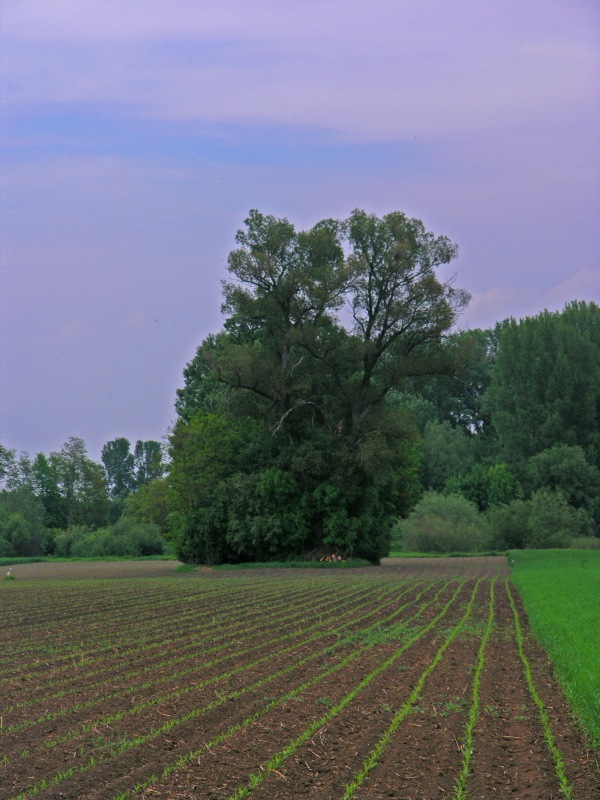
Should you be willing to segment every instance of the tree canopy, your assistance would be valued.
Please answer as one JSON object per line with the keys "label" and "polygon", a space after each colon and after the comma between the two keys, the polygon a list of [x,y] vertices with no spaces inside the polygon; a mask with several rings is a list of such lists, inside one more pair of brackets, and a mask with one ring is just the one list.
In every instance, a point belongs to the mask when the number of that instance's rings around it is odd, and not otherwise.
{"label": "tree canopy", "polygon": [[396,211],[381,218],[356,210],[346,221],[323,220],[308,231],[297,231],[289,221],[251,211],[228,259],[231,280],[224,283],[224,330],[204,340],[185,372],[185,386],[178,394],[178,420],[171,439],[179,553],[189,559],[206,560],[275,558],[325,546],[376,560],[387,552],[390,517],[415,501],[418,484],[418,434],[411,415],[388,400],[392,390],[401,390],[415,377],[450,371],[451,366],[444,340],[469,298],[467,293],[437,279],[436,269],[456,258],[457,248],[448,238],[428,233],[421,222]]}
{"label": "tree canopy", "polygon": [[590,459],[600,466],[600,307],[593,303],[575,302],[567,305],[562,312],[545,312],[519,321],[506,320],[501,327],[497,356],[489,393],[493,424],[503,453],[511,461],[522,461],[558,444],[583,447]]}

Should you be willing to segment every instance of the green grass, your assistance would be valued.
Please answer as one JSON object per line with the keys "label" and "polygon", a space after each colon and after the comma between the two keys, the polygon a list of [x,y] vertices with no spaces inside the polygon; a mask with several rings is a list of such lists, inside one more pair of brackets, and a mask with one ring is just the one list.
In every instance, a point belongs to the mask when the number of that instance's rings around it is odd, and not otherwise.
{"label": "green grass", "polygon": [[392,550],[387,557],[392,558],[442,558],[465,557],[503,556],[507,553],[504,551],[465,552],[451,552],[447,553],[441,552],[408,552],[401,550]]}
{"label": "green grass", "polygon": [[18,564],[43,563],[59,563],[100,562],[150,561],[176,561],[177,557],[173,554],[165,553],[160,555],[140,556],[107,556],[85,557],[63,557],[47,556],[25,557],[4,557],[0,558],[0,567]]}
{"label": "green grass", "polygon": [[513,582],[524,602],[533,631],[552,659],[558,679],[565,691],[571,706],[586,732],[593,747],[600,748],[600,550],[532,550],[528,551],[510,551],[509,556],[513,565]]}
{"label": "green grass", "polygon": [[2,557],[0,560],[0,567],[9,566],[17,564],[30,563],[45,562],[51,560],[47,557]]}

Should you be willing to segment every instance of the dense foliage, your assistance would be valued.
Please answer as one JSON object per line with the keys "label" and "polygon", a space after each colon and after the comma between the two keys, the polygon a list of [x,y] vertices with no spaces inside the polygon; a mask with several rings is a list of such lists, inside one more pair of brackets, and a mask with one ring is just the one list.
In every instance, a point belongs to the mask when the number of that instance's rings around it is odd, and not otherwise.
{"label": "dense foliage", "polygon": [[[422,480],[424,488],[448,495],[461,495],[476,505],[480,513],[479,527],[490,549],[595,546],[600,526],[600,308],[593,303],[572,302],[561,312],[548,312],[518,321],[511,319],[497,325],[494,332],[473,331],[460,334],[455,339],[474,342],[471,360],[467,356],[462,371],[453,378],[424,379],[415,384],[415,395],[403,402],[420,416],[423,446]],[[403,524],[397,527],[397,545],[402,545]],[[456,410],[470,408],[470,414]],[[445,549],[442,538],[438,549]]]}
{"label": "dense foliage", "polygon": [[89,459],[84,441],[72,436],[57,453],[19,454],[0,445],[0,557],[52,554],[159,552],[167,536],[183,561],[201,563],[234,563],[316,557],[325,551],[377,561],[393,546],[447,552],[451,550],[598,546],[600,530],[600,309],[595,303],[571,302],[562,311],[498,323],[494,330],[452,331],[469,295],[436,278],[436,269],[456,257],[456,245],[425,230],[421,222],[396,212],[380,218],[357,210],[345,221],[323,220],[308,231],[297,231],[289,221],[251,212],[228,260],[231,281],[224,283],[224,329],[206,338],[187,367],[176,400],[177,420],[170,434],[170,464],[159,442],[116,438],[102,447],[101,464]]}
{"label": "dense foliage", "polygon": [[185,385],[178,395],[178,419],[171,440],[174,537],[182,558],[213,563],[228,560],[265,560],[306,553],[322,547],[375,561],[388,552],[391,519],[408,511],[420,493],[418,430],[410,414],[389,398],[417,376],[450,370],[451,357],[443,341],[469,296],[437,280],[435,270],[456,256],[456,247],[447,239],[427,232],[421,222],[396,212],[381,218],[357,210],[346,221],[324,220],[308,231],[297,232],[291,223],[253,211],[237,236],[238,248],[229,255],[229,270],[234,280],[224,285],[225,330],[206,340],[185,372]]}
{"label": "dense foliage", "polygon": [[[150,548],[153,553],[162,552],[165,542],[160,530],[160,521],[140,511],[140,503],[127,514],[127,499],[159,482],[166,471],[162,446],[154,441],[137,441],[134,455],[129,454],[130,446],[127,439],[120,438],[106,444],[102,452],[104,464],[99,464],[88,457],[85,442],[72,436],[57,453],[38,453],[32,460],[26,452],[17,457],[14,451],[0,445],[0,555],[12,557],[54,554],[63,555],[96,555],[99,548],[104,555],[143,554]],[[77,554],[62,542],[79,541],[85,535],[87,544]],[[119,521],[123,514],[131,521],[119,529]],[[146,524],[146,533],[141,537],[138,523]],[[125,537],[131,541],[126,546],[122,541]],[[147,528],[147,523],[155,523],[154,527]]]}

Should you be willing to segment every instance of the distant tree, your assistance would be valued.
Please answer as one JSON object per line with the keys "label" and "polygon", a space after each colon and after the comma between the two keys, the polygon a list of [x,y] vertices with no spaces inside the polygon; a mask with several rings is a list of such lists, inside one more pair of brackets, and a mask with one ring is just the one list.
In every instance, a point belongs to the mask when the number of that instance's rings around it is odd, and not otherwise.
{"label": "distant tree", "polygon": [[568,503],[576,509],[584,508],[600,523],[600,470],[586,459],[584,450],[580,446],[556,445],[530,458],[526,465],[526,473],[530,491],[545,489],[561,492]]}
{"label": "distant tree", "polygon": [[420,395],[412,392],[402,392],[391,390],[388,395],[388,402],[392,408],[401,410],[406,413],[410,414],[420,434],[423,435],[428,423],[441,423],[442,421],[439,411],[435,404],[431,401],[424,398]]}
{"label": "distant tree", "polygon": [[6,447],[0,443],[0,487],[5,488],[15,470],[15,464],[16,460],[15,455],[15,450]]}
{"label": "distant tree", "polygon": [[25,487],[30,489],[32,485],[32,463],[28,452],[21,452],[17,458],[15,449],[6,448],[0,444],[0,488],[4,488],[10,490],[17,490]]}
{"label": "distant tree", "polygon": [[135,478],[135,487],[139,488],[159,479],[163,477],[166,470],[166,466],[163,459],[164,453],[161,443],[153,440],[142,441],[138,440],[135,446],[134,458]]}
{"label": "distant tree", "polygon": [[59,452],[50,453],[50,465],[56,472],[58,483],[65,509],[65,521],[67,528],[76,525],[86,525],[96,527],[105,524],[109,505],[108,490],[105,473],[102,467],[88,458],[86,445],[83,440],[76,437],[70,437]]}
{"label": "distant tree", "polygon": [[134,457],[130,450],[130,441],[126,438],[120,437],[106,443],[102,448],[101,457],[107,477],[109,492],[112,499],[124,499],[135,487]]}
{"label": "distant tree", "polygon": [[477,435],[480,439],[492,436],[491,414],[485,397],[490,385],[498,349],[500,325],[493,329],[482,330],[478,329],[464,331],[450,335],[444,344],[452,370],[445,374],[420,376],[413,380],[413,391],[436,408],[438,420],[445,421],[473,436]]}
{"label": "distant tree", "polygon": [[105,473],[101,465],[87,458],[83,465],[82,479],[79,487],[77,499],[77,523],[91,528],[101,527],[107,523],[107,517],[110,506]]}
{"label": "distant tree", "polygon": [[484,511],[493,506],[508,503],[522,496],[522,487],[512,471],[509,465],[503,463],[487,466],[481,463],[476,463],[469,471],[453,475],[447,482],[445,490],[447,494],[459,494],[476,504],[480,511]]}
{"label": "distant tree", "polygon": [[581,447],[600,467],[600,307],[593,303],[575,302],[567,305],[562,313],[544,312],[537,316],[516,321],[508,320],[502,325],[494,370],[488,395],[493,422],[502,452],[509,463],[518,463],[558,444]]}
{"label": "distant tree", "polygon": [[169,482],[167,478],[160,478],[143,485],[127,497],[124,503],[124,515],[140,522],[155,524],[160,528],[163,534],[167,532],[167,522],[170,511],[169,504]]}
{"label": "distant tree", "polygon": [[56,464],[51,463],[44,453],[38,453],[33,462],[32,469],[33,490],[35,494],[42,502],[44,509],[44,525],[49,528],[66,528],[66,514],[65,503],[60,491],[58,474]]}
{"label": "distant tree", "polygon": [[44,512],[43,505],[35,496],[29,487],[25,486],[17,489],[0,491],[0,537],[8,541],[17,556],[31,556],[40,555],[45,552],[48,541],[48,533],[43,522]]}
{"label": "distant tree", "polygon": [[582,509],[576,509],[569,505],[563,494],[546,489],[534,493],[529,503],[530,507],[528,522],[528,533],[525,543],[527,547],[540,549],[569,547],[574,538],[592,535],[593,525],[591,517]]}
{"label": "distant tree", "polygon": [[529,518],[531,510],[530,502],[520,499],[516,499],[504,504],[491,506],[486,513],[489,535],[489,545],[491,549],[499,550],[518,549],[524,548],[530,535],[529,524]]}
{"label": "distant tree", "polygon": [[448,420],[441,422],[431,422],[426,424],[423,439],[423,481],[425,489],[441,492],[449,479],[456,475],[468,472],[474,463],[475,455],[473,444],[469,436],[460,428],[453,427]]}

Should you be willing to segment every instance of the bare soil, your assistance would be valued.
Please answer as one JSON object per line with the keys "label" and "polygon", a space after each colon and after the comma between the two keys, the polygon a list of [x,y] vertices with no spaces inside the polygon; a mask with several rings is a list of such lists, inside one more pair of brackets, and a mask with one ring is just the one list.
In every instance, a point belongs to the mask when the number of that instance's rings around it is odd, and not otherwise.
{"label": "bare soil", "polygon": [[[390,798],[409,800],[452,797],[462,762],[477,654],[487,619],[490,584],[495,577],[494,626],[486,651],[480,689],[480,708],[467,787],[469,798],[560,798],[556,769],[520,662],[505,581],[510,572],[505,558],[385,559],[382,567],[351,570],[257,570],[233,572],[206,570],[176,575],[176,562],[106,562],[16,565],[11,569],[17,580],[0,588],[0,607],[5,620],[0,666],[0,798],[26,797],[109,800],[125,793],[143,798],[228,798],[255,773],[261,777],[250,796],[263,799],[340,798],[465,612],[474,591],[472,614],[423,684],[423,689],[354,796],[363,800]],[[527,655],[576,799],[600,799],[600,775],[543,651],[528,632],[526,614],[518,604]],[[268,760],[296,741],[287,758],[269,769]],[[439,620],[435,621],[458,588],[458,594]],[[367,684],[363,680],[391,659]]]}

